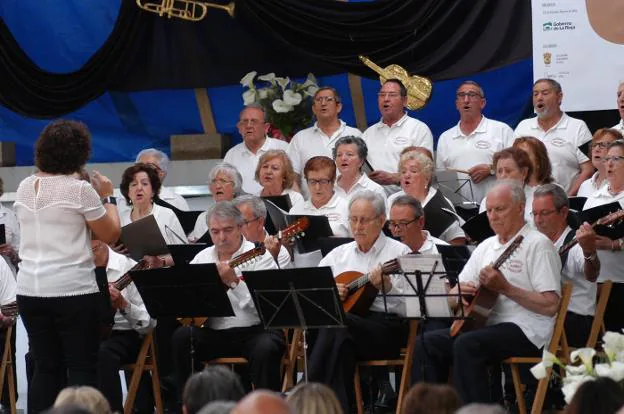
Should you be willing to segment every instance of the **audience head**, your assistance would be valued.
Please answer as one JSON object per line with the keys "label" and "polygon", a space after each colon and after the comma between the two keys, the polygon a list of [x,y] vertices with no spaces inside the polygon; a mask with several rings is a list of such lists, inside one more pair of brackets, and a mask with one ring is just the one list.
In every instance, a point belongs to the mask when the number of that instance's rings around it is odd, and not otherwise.
{"label": "audience head", "polygon": [[286,401],[277,394],[269,391],[255,391],[249,394],[240,401],[233,409],[232,414],[294,414],[294,412],[286,402]]}
{"label": "audience head", "polygon": [[586,413],[599,414],[615,413],[624,406],[624,394],[620,385],[609,377],[599,377],[594,380],[587,381],[580,385],[566,409],[566,414],[582,414]]}
{"label": "audience head", "polygon": [[297,414],[342,414],[343,412],[340,404],[333,390],[325,385],[318,383],[299,383],[291,392],[287,397],[286,401]]}
{"label": "audience head", "polygon": [[362,138],[353,136],[347,136],[339,138],[333,150],[333,157],[341,175],[352,177],[356,176],[360,172],[368,154],[368,150],[365,142]]}
{"label": "audience head", "polygon": [[383,121],[394,123],[403,117],[407,103],[407,90],[400,80],[396,79],[389,79],[384,82],[378,94],[378,105]]}
{"label": "audience head", "polygon": [[254,242],[263,242],[265,238],[265,227],[264,227],[267,214],[266,206],[263,200],[259,197],[251,195],[243,195],[234,199],[233,202],[240,211],[245,222],[241,228],[243,234],[247,240]]}
{"label": "audience head", "polygon": [[424,210],[421,203],[415,198],[409,195],[403,195],[397,197],[393,202],[389,214],[388,226],[394,237],[398,237],[406,245],[415,250],[418,243],[422,238],[422,232],[425,223]]}
{"label": "audience head", "polygon": [[501,180],[496,182],[492,188],[488,191],[486,199],[486,213],[492,230],[498,235],[502,235],[506,236],[516,231],[518,226],[524,224],[524,208],[526,200],[523,188],[520,182],[516,180]]}
{"label": "audience head", "polygon": [[148,148],[140,151],[136,158],[135,163],[140,163],[152,165],[155,169],[161,182],[164,182],[168,172],[169,163],[170,161],[168,156],[162,151],[158,150],[154,148]]}
{"label": "audience head", "polygon": [[518,148],[510,147],[502,150],[494,154],[493,159],[493,164],[497,180],[511,179],[520,181],[523,185],[528,183],[531,176],[532,176],[533,170],[529,156],[526,152]]}
{"label": "audience head", "polygon": [[542,141],[534,137],[525,137],[516,138],[513,144],[513,148],[518,148],[526,152],[531,163],[532,172],[528,179],[534,178],[537,185],[552,183],[554,180],[552,176],[552,168],[546,147]]}
{"label": "audience head", "polygon": [[203,370],[194,374],[188,379],[184,388],[182,399],[184,414],[196,414],[203,407],[207,404],[214,401],[239,401],[245,394],[244,390],[238,375],[226,367],[216,365],[214,366],[209,366]]}
{"label": "audience head", "polygon": [[538,118],[548,119],[559,114],[563,95],[561,85],[556,80],[548,78],[537,79],[534,84],[532,97],[534,109]]}
{"label": "audience head", "polygon": [[552,240],[556,240],[556,236],[560,234],[567,226],[567,218],[569,210],[569,201],[566,192],[558,184],[550,184],[541,185],[537,187],[533,195],[532,210],[532,215],[536,228]]}
{"label": "audience head", "polygon": [[380,194],[367,190],[356,192],[349,202],[349,220],[351,231],[356,242],[365,251],[370,249],[379,236],[382,230],[386,220],[386,215],[385,202],[383,198]]}
{"label": "audience head", "polygon": [[453,414],[462,404],[461,400],[455,389],[448,385],[421,383],[416,384],[406,393],[403,405],[402,413],[407,414],[426,414],[430,413],[443,414]]}
{"label": "audience head", "polygon": [[338,116],[342,109],[341,99],[336,89],[328,86],[323,86],[316,91],[313,98],[312,112],[313,112],[317,120],[321,122],[337,120]]}
{"label": "audience head", "polygon": [[227,200],[231,200],[238,196],[242,193],[242,176],[235,166],[225,162],[221,162],[213,167],[210,171],[208,177],[208,183],[213,199],[215,202]]}
{"label": "audience head", "polygon": [[161,181],[155,168],[151,164],[138,163],[124,170],[120,186],[120,190],[128,205],[144,205],[151,204],[154,197],[158,196],[161,188]]}
{"label": "audience head", "polygon": [[402,154],[400,158],[398,168],[400,176],[400,183],[404,192],[414,197],[422,202],[427,196],[434,172],[434,165],[432,160],[419,151],[409,151]]}
{"label": "audience head", "polygon": [[45,414],[94,414],[90,410],[83,406],[74,404],[64,404],[58,407],[52,407],[45,411],[42,412]]}
{"label": "audience head", "polygon": [[100,391],[92,387],[86,386],[80,386],[76,387],[68,387],[62,390],[58,395],[53,406],[56,408],[66,405],[73,405],[83,407],[93,414],[111,414],[112,412],[109,403]]}
{"label": "audience head", "polygon": [[468,79],[460,84],[456,92],[456,108],[460,114],[460,118],[472,119],[481,117],[481,113],[485,106],[486,102],[483,89],[475,82]]}
{"label": "audience head", "polygon": [[291,162],[284,150],[269,150],[260,157],[255,174],[255,179],[264,187],[272,187],[284,189],[290,189],[293,185],[296,176]]}
{"label": "audience head", "polygon": [[232,201],[219,201],[209,208],[206,219],[211,237],[216,249],[219,254],[230,255],[235,253],[240,247],[242,240],[241,228],[244,222],[243,218],[240,212]]}
{"label": "audience head", "polygon": [[312,204],[317,208],[319,208],[327,204],[334,195],[334,186],[336,178],[336,164],[331,158],[324,156],[316,156],[309,159],[306,163],[304,169],[304,176],[308,185]]}
{"label": "audience head", "polygon": [[67,120],[58,120],[50,123],[44,128],[35,144],[35,165],[39,171],[50,174],[69,175],[80,171],[86,163],[91,154],[91,138],[90,133],[86,125],[82,122]]}
{"label": "audience head", "polygon": [[204,406],[202,409],[198,411],[198,414],[230,414],[236,405],[236,403],[232,401],[213,401]]}
{"label": "audience head", "polygon": [[495,404],[471,403],[473,404],[466,405],[459,409],[455,414],[506,414],[508,413],[502,406]]}
{"label": "audience head", "polygon": [[247,106],[240,112],[239,119],[237,124],[238,130],[246,144],[260,144],[265,138],[270,126],[266,121],[264,108],[260,104],[254,103]]}
{"label": "audience head", "polygon": [[623,139],[622,135],[617,129],[599,128],[593,135],[591,143],[591,157],[593,166],[600,171],[604,171],[604,166],[603,159],[606,155],[609,144],[614,141]]}

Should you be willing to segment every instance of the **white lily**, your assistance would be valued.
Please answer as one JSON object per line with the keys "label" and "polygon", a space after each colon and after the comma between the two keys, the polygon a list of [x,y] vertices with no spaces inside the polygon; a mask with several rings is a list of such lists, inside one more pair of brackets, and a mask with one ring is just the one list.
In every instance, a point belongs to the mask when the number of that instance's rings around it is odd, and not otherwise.
{"label": "white lily", "polygon": [[540,380],[547,377],[547,368],[543,362],[541,362],[530,368],[530,370],[531,374],[538,380]]}
{"label": "white lily", "polygon": [[568,375],[572,376],[579,375],[585,375],[589,374],[587,371],[585,366],[583,365],[576,366],[572,365],[567,365],[566,367],[566,371]]}
{"label": "white lily", "polygon": [[304,92],[305,95],[313,97],[319,89],[319,87],[317,86],[309,86]]}
{"label": "white lily", "polygon": [[276,113],[286,113],[291,111],[295,108],[294,107],[285,103],[282,99],[277,99],[273,101],[272,106]]}
{"label": "white lily", "polygon": [[581,360],[587,372],[591,373],[593,365],[593,358],[596,354],[595,349],[591,348],[579,348],[571,353],[570,357],[572,363],[576,362],[579,358]]}
{"label": "white lily", "polygon": [[617,361],[610,363],[600,363],[595,365],[595,371],[598,376],[604,377],[608,377],[612,379],[617,382],[619,382],[624,379],[624,363]]}
{"label": "white lily", "polygon": [[274,72],[259,76],[258,79],[264,81],[270,82],[271,84],[275,85],[275,82],[276,76]]}
{"label": "white lily", "polygon": [[249,89],[242,94],[242,95],[244,103],[245,106],[249,105],[255,102],[256,96],[256,90],[254,89]]}
{"label": "white lily", "polygon": [[314,74],[312,73],[308,73],[307,77],[306,82],[309,81],[313,82],[316,85],[318,85],[318,82]]}
{"label": "white lily", "polygon": [[544,349],[543,354],[542,361],[531,368],[530,371],[536,379],[540,380],[546,377],[547,373],[547,368],[553,367],[553,364],[561,365],[561,363],[557,357],[553,354],[548,351],[549,350]]}
{"label": "white lily", "polygon": [[563,392],[566,403],[570,403],[575,393],[579,386],[588,381],[594,380],[595,378],[591,376],[587,375],[581,375],[577,376],[569,376],[564,379],[564,384],[562,388],[562,392]]}
{"label": "white lily", "polygon": [[257,89],[259,99],[266,99],[268,96],[268,90],[267,88]]}
{"label": "white lily", "polygon": [[286,89],[286,88],[290,82],[290,81],[289,77],[281,78],[283,77],[278,77],[274,79],[284,92]]}
{"label": "white lily", "polygon": [[610,361],[613,361],[619,353],[624,352],[624,335],[614,332],[609,331],[604,334],[602,339],[603,341],[603,348],[608,357]]}
{"label": "white lily", "polygon": [[302,97],[301,94],[295,92],[289,89],[289,90],[284,91],[283,101],[287,104],[293,106],[300,105],[298,104],[302,101]]}
{"label": "white lily", "polygon": [[256,71],[252,71],[248,73],[240,80],[240,84],[246,87],[253,87],[253,80],[257,74],[257,72]]}

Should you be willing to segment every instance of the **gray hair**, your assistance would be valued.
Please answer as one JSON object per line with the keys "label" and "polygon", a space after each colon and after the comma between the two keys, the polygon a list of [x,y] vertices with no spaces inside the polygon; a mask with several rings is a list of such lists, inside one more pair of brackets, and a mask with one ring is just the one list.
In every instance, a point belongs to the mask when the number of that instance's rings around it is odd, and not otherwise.
{"label": "gray hair", "polygon": [[428,182],[430,183],[433,177],[434,173],[434,164],[431,159],[420,152],[412,150],[413,151],[408,151],[401,155],[398,166],[399,171],[400,171],[402,164],[407,161],[412,160],[416,161],[419,165],[420,172],[424,174],[428,177]]}
{"label": "gray hair", "polygon": [[358,191],[351,199],[348,206],[349,210],[356,201],[362,200],[367,201],[371,203],[375,211],[376,216],[386,215],[386,207],[385,202],[382,196],[375,192],[368,190],[364,190],[362,191]]}
{"label": "gray hair", "polygon": [[244,107],[239,114],[239,118],[245,110],[250,109],[255,109],[261,111],[263,115],[263,119],[266,123],[266,113],[265,109],[261,104],[257,103],[254,102]]}
{"label": "gray hair", "polygon": [[209,403],[197,412],[197,414],[230,414],[233,410],[237,402],[231,401],[214,401]]}
{"label": "gray hair", "polygon": [[546,196],[552,196],[554,205],[557,210],[559,210],[563,207],[569,207],[569,200],[567,195],[564,189],[556,184],[551,183],[538,186],[534,192],[533,196],[534,198]]}
{"label": "gray hair", "polygon": [[221,201],[216,203],[208,209],[206,220],[208,225],[213,216],[218,219],[223,219],[228,220],[233,219],[237,225],[241,225],[244,223],[244,219],[241,213],[232,201]]}
{"label": "gray hair", "polygon": [[616,140],[608,144],[607,151],[611,149],[611,148],[618,147],[624,150],[624,140],[620,139],[616,139]]}
{"label": "gray hair", "polygon": [[456,414],[507,414],[507,411],[501,406],[497,404],[472,403],[465,406],[456,411]]}
{"label": "gray hair", "polygon": [[242,183],[243,179],[240,173],[235,166],[226,162],[222,162],[215,165],[210,171],[208,177],[208,184],[210,184],[216,177],[219,173],[224,173],[233,181],[234,185],[234,195],[235,197],[242,194]]}
{"label": "gray hair", "polygon": [[392,207],[397,206],[407,206],[411,208],[416,218],[424,217],[424,210],[421,203],[417,199],[410,195],[406,195],[402,195],[397,197],[392,203]]}
{"label": "gray hair", "polygon": [[547,83],[553,88],[556,93],[562,93],[562,89],[561,84],[557,81],[551,78],[540,78],[534,82],[533,87],[535,87],[538,83],[542,82],[546,82]]}
{"label": "gray hair", "polygon": [[234,198],[233,203],[238,207],[242,205],[248,205],[251,209],[254,215],[254,218],[265,218],[267,214],[266,206],[263,200],[259,197],[252,195],[247,194]]}
{"label": "gray hair", "polygon": [[358,156],[361,160],[365,160],[368,154],[368,150],[367,146],[365,142],[361,137],[351,136],[345,136],[340,138],[336,143],[332,151],[333,158],[336,159],[337,155],[338,147],[341,145],[348,145],[352,144],[356,145],[357,149]]}
{"label": "gray hair", "polygon": [[140,159],[144,156],[152,156],[156,157],[159,161],[159,167],[165,174],[167,174],[170,161],[166,153],[157,149],[153,148],[148,148],[142,150],[137,154],[135,162],[139,162]]}
{"label": "gray hair", "polygon": [[336,104],[340,104],[342,101],[341,96],[335,88],[330,86],[321,86],[315,93],[313,97],[315,100],[317,96],[321,91],[323,91],[328,90],[332,92],[334,96]]}
{"label": "gray hair", "polygon": [[501,180],[497,180],[493,186],[488,192],[488,195],[494,191],[502,187],[510,190],[512,198],[514,204],[526,204],[526,197],[524,191],[524,187],[522,182],[518,180],[506,179]]}
{"label": "gray hair", "polygon": [[457,91],[464,85],[471,85],[476,87],[477,88],[478,88],[480,95],[483,98],[485,98],[484,90],[482,88],[477,82],[471,80],[468,80],[461,82],[457,89]]}

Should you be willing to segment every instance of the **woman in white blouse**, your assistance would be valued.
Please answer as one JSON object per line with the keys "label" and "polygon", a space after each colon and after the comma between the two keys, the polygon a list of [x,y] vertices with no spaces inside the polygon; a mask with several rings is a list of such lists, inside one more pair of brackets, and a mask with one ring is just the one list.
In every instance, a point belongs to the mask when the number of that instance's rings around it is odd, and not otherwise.
{"label": "woman in white blouse", "polygon": [[368,150],[365,141],[359,137],[351,136],[345,136],[338,140],[333,150],[333,155],[339,174],[335,186],[335,190],[337,194],[349,201],[356,192],[363,190],[369,190],[379,194],[386,200],[386,193],[382,186],[369,179],[367,175],[362,173],[362,168],[368,155]]}
{"label": "woman in white blouse", "polygon": [[299,202],[304,200],[302,195],[292,188],[295,183],[296,177],[291,161],[285,151],[281,150],[269,150],[262,155],[259,159],[255,174],[256,181],[262,185],[262,189],[255,195],[262,197],[284,195],[289,195],[292,207]]}
{"label": "woman in white blouse", "polygon": [[603,160],[607,153],[607,149],[610,143],[616,140],[624,138],[618,130],[614,129],[600,128],[594,134],[590,146],[592,164],[597,171],[588,179],[582,183],[577,194],[580,197],[588,197],[607,184],[606,175],[605,164]]}
{"label": "woman in white blouse", "polygon": [[92,232],[99,239],[107,243],[115,242],[121,234],[111,181],[94,171],[91,184],[78,178],[79,173],[91,154],[91,138],[85,124],[73,121],[58,120],[46,126],[35,144],[35,162],[38,172],[24,179],[19,185],[14,206],[21,230],[20,254],[21,260],[17,288],[18,309],[28,333],[29,344],[35,360],[35,373],[29,386],[28,399],[29,412],[38,413],[51,407],[62,385],[96,385],[96,362],[99,343],[99,296],[90,241]]}
{"label": "woman in white blouse", "polygon": [[130,208],[123,211],[120,215],[121,225],[124,226],[145,217],[149,215],[153,215],[157,223],[161,233],[167,244],[179,244],[187,242],[185,233],[177,217],[173,211],[169,209],[158,205],[153,202],[154,197],[158,196],[161,186],[161,182],[155,169],[147,164],[138,163],[126,169],[123,174],[120,186],[120,190]]}

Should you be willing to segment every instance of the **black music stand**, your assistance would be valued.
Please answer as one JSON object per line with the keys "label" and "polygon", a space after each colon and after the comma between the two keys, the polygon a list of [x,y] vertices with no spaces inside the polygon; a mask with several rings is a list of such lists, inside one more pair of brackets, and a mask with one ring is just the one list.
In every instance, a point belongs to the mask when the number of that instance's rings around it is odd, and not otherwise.
{"label": "black music stand", "polygon": [[307,382],[307,330],[313,328],[335,328],[344,326],[344,313],[332,272],[330,267],[305,268],[274,270],[251,271],[243,272],[243,277],[248,287],[261,320],[266,329],[298,328],[303,330],[304,348],[304,374]]}
{"label": "black music stand", "polygon": [[198,243],[194,244],[172,244],[166,245],[173,259],[175,266],[184,266],[189,264],[199,252],[210,246],[205,243]]}

